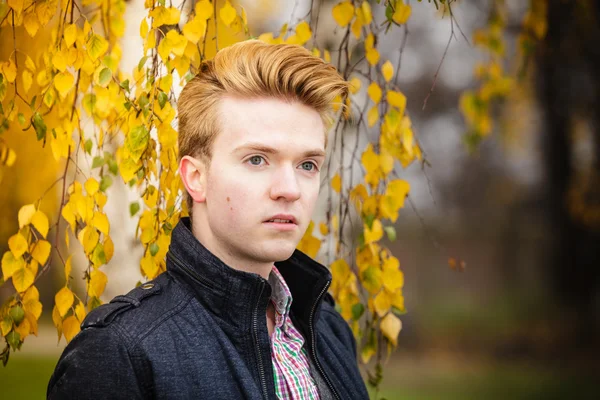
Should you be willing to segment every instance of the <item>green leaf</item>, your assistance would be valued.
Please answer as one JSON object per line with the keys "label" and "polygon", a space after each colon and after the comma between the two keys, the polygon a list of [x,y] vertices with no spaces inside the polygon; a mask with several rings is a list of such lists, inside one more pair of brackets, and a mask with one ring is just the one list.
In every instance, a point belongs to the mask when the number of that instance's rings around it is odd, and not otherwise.
{"label": "green leaf", "polygon": [[110,158],[109,158],[107,162],[108,164],[109,170],[113,175],[117,175],[118,173],[118,165],[116,161],[114,159]]}
{"label": "green leaf", "polygon": [[384,227],[384,231],[385,231],[389,240],[393,242],[394,241],[396,240],[396,231],[394,226],[388,226]]}
{"label": "green leaf", "polygon": [[14,349],[12,350],[19,349],[21,343],[20,338],[20,334],[14,331],[11,331],[6,337],[8,344]]}
{"label": "green leaf", "polygon": [[91,139],[87,139],[85,143],[84,144],[84,148],[85,152],[91,155],[91,151],[93,146],[93,143]]}
{"label": "green leaf", "polygon": [[18,113],[18,121],[22,126],[25,125],[25,118],[23,114],[24,113]]}
{"label": "green leaf", "polygon": [[140,206],[138,202],[133,202],[131,203],[130,204],[130,214],[132,217],[140,210]]}
{"label": "green leaf", "polygon": [[103,87],[107,85],[112,77],[112,73],[110,69],[108,68],[104,68],[100,71],[99,76],[99,78],[98,83]]}
{"label": "green leaf", "polygon": [[112,185],[113,181],[111,176],[110,175],[107,175],[103,176],[100,183],[99,188],[102,192],[104,192]]}
{"label": "green leaf", "polygon": [[96,308],[100,306],[102,304],[100,300],[96,297],[92,297],[88,302],[88,307],[90,312],[91,311]]}
{"label": "green leaf", "polygon": [[17,326],[21,323],[24,318],[25,314],[23,308],[17,305],[13,307],[12,307],[9,313],[10,317],[12,318],[14,322]]}
{"label": "green leaf", "polygon": [[30,105],[31,112],[32,111],[34,111],[36,107],[36,103],[35,105],[37,99],[37,95],[34,95],[31,100]]}
{"label": "green leaf", "polygon": [[140,71],[144,66],[148,58],[148,56],[145,56],[141,58],[138,64],[138,71]]}
{"label": "green leaf", "polygon": [[157,243],[153,243],[150,247],[150,253],[153,257],[154,256],[158,253],[159,249],[159,247]]}
{"label": "green leaf", "polygon": [[372,230],[373,223],[375,219],[375,215],[367,215],[365,218],[365,222],[370,230],[371,228]]}
{"label": "green leaf", "polygon": [[164,108],[165,105],[168,100],[168,95],[165,93],[161,91],[160,91],[158,95],[158,101],[161,109]]}
{"label": "green leaf", "polygon": [[125,91],[129,92],[130,90],[129,84],[129,80],[128,79],[120,83],[120,87],[124,89]]}
{"label": "green leaf", "polygon": [[365,310],[365,308],[363,304],[361,303],[357,303],[352,306],[352,316],[353,320],[358,320],[363,314]]}
{"label": "green leaf", "polygon": [[103,157],[97,156],[93,158],[92,169],[100,167],[104,165],[105,161]]}
{"label": "green leaf", "polygon": [[40,112],[35,112],[32,118],[32,123],[36,132],[37,138],[38,141],[44,139],[45,139],[47,128],[45,123],[42,117],[39,113]]}

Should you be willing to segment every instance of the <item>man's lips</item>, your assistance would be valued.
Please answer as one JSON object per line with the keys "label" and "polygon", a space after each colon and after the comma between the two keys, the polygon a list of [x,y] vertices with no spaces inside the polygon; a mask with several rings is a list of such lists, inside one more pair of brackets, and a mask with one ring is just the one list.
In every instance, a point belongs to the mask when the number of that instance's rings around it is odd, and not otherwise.
{"label": "man's lips", "polygon": [[293,215],[289,214],[278,214],[269,218],[265,221],[263,222],[267,223],[280,224],[284,224],[297,225],[297,221],[295,217]]}

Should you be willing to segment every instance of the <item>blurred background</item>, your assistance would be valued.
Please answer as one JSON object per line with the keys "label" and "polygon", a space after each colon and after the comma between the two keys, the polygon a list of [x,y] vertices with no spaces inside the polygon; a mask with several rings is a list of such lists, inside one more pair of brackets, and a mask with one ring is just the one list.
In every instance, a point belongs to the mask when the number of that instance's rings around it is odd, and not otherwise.
{"label": "blurred background", "polygon": [[[398,348],[386,363],[381,395],[393,399],[600,399],[597,383],[600,376],[600,133],[600,8],[595,1],[548,1],[548,32],[528,64],[526,76],[516,82],[517,87],[494,112],[497,122],[494,132],[473,148],[465,143],[466,126],[458,106],[461,93],[474,86],[474,65],[486,57],[471,41],[474,31],[487,25],[492,1],[463,1],[453,4],[453,11],[463,35],[457,31],[441,66],[433,92],[422,109],[451,34],[451,21],[437,13],[433,3],[410,1],[412,8],[398,82],[408,99],[408,109],[417,136],[430,167],[415,163],[398,175],[411,183],[411,193],[396,225],[398,239],[390,246],[406,276],[404,290],[407,314],[403,316]],[[29,336],[20,352],[13,353],[7,367],[0,369],[0,398],[44,398],[46,384],[66,342],[57,341],[49,310],[55,292],[64,280],[56,267],[38,284],[44,309],[37,337]],[[5,252],[8,238],[15,230],[18,207],[36,200],[60,172],[51,157],[30,134],[12,140],[20,162],[4,178],[0,195],[0,251]],[[133,237],[135,222],[122,207],[133,196],[126,188],[114,183],[109,204],[116,255],[107,268],[110,283],[104,296],[105,301],[132,288],[141,277],[136,266],[141,253]],[[278,30],[284,22],[296,21],[307,13],[312,1],[238,1],[246,10],[252,34]],[[138,26],[145,12],[142,0],[127,2],[123,68],[128,71],[141,58],[142,46]],[[515,69],[512,56],[528,1],[506,0],[507,69]],[[336,44],[337,33],[330,14],[336,2],[323,1],[318,35],[326,46]],[[400,30],[382,37],[378,47],[383,59],[398,60],[405,32]],[[465,262],[465,269],[449,267],[450,256]],[[7,296],[0,287],[0,301]]]}

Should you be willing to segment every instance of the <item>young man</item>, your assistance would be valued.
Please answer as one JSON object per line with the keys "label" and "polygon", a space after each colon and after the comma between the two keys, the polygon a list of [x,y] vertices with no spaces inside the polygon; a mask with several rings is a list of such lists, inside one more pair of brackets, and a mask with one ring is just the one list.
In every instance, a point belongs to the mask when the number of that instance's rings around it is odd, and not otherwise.
{"label": "young man", "polygon": [[320,171],[324,164],[327,127],[334,97],[347,94],[347,84],[333,68],[302,47],[289,45],[268,45],[252,39],[221,50],[212,61],[203,63],[200,73],[185,86],[178,101],[179,125],[180,174],[188,194],[190,218],[182,218],[173,231],[167,261],[167,273],[90,312],[79,333],[65,349],[48,386],[49,399],[75,398],[295,399],[368,399],[368,395],[356,364],[356,344],[348,325],[335,310],[333,300],[327,292],[332,277],[327,269],[295,249],[309,223],[319,191]]}

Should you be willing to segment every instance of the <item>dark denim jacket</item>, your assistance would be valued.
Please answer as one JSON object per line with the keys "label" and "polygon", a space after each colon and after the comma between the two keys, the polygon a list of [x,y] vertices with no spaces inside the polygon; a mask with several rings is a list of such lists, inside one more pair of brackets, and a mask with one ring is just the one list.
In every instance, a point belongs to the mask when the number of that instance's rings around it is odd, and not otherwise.
{"label": "dark denim jacket", "polygon": [[[191,232],[189,218],[182,218],[172,233],[172,240],[167,257],[167,272],[123,296],[119,296],[89,313],[82,325],[82,330],[66,347],[49,382],[47,396],[52,399],[132,399],[143,398],[178,399],[276,399],[266,315],[271,289],[267,281],[257,274],[247,273],[230,268],[204,248]],[[333,299],[326,293],[332,279],[329,270],[297,250],[290,259],[276,264],[292,292],[293,300],[291,313],[292,321],[306,339],[305,344],[318,382],[325,382],[327,390],[337,399],[369,399],[357,366],[355,341],[349,327],[333,307]]]}

